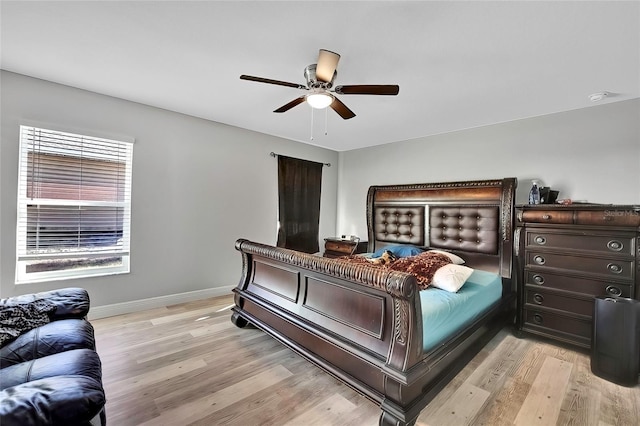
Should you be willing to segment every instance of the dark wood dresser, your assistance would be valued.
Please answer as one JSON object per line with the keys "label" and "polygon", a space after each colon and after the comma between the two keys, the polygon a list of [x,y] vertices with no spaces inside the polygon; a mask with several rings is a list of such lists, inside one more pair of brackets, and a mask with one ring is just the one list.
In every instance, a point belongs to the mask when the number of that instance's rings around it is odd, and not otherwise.
{"label": "dark wood dresser", "polygon": [[366,241],[343,239],[335,237],[337,238],[325,238],[325,246],[324,257],[332,258],[354,254],[363,253],[367,251],[368,242]]}
{"label": "dark wood dresser", "polygon": [[618,296],[639,299],[640,292],[640,205],[608,205],[575,204],[571,205],[516,205],[516,224],[514,241],[518,271],[518,310],[517,327],[520,331],[532,333],[587,348],[591,345],[593,305],[595,296]]}

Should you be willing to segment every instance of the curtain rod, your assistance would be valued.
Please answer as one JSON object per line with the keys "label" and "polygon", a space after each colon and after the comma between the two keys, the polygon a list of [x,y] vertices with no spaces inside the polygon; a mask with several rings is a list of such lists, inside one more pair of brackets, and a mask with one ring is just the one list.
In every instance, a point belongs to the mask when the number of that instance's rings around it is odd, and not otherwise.
{"label": "curtain rod", "polygon": [[[276,157],[280,155],[281,154],[273,153],[275,152],[270,152],[269,156]],[[331,163],[320,163],[328,167],[331,167]]]}

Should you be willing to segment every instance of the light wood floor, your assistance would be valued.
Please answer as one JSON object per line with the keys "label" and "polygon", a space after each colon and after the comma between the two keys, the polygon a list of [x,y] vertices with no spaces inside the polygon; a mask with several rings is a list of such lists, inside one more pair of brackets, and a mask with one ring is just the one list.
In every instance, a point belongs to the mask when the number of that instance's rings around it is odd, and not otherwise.
{"label": "light wood floor", "polygon": [[[233,303],[232,296],[227,296],[91,321],[95,328],[98,350],[103,363],[103,379],[108,401],[106,409],[109,426],[146,425],[178,426],[189,425],[376,425],[381,411],[376,405],[322,371],[257,329],[238,329],[230,321],[229,305]],[[589,355],[530,338],[517,339],[506,329],[498,334],[452,381],[420,415],[417,424],[423,426],[458,425],[640,425],[640,385],[630,388],[615,385],[591,374]]]}

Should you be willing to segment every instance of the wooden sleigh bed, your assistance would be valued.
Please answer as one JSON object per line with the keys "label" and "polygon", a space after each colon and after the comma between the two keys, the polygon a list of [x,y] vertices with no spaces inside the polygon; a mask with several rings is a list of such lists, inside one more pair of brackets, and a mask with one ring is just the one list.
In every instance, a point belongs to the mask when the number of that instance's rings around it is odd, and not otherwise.
{"label": "wooden sleigh bed", "polygon": [[353,264],[339,258],[330,259],[240,239],[235,248],[242,253],[243,267],[241,279],[236,289],[232,320],[238,327],[253,324],[382,407],[379,425],[410,425],[415,423],[420,412],[437,394],[504,325],[513,320],[515,308],[515,283],[512,279],[513,218],[516,178],[496,180],[385,186],[371,186],[367,196],[368,252],[390,245],[418,246],[445,250],[460,256],[468,267],[497,274],[503,290],[498,299],[452,334],[443,338],[434,346],[425,350],[422,339],[430,333],[429,324],[423,324],[420,294],[431,290],[418,291],[415,275],[361,264]]}

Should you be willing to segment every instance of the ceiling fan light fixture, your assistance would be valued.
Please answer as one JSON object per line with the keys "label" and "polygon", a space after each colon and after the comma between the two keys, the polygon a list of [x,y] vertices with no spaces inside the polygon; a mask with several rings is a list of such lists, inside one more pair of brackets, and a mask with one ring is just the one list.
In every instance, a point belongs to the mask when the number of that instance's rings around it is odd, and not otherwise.
{"label": "ceiling fan light fixture", "polygon": [[330,106],[334,99],[332,95],[328,93],[323,91],[324,92],[317,92],[306,95],[306,101],[312,108],[319,109],[323,109]]}

